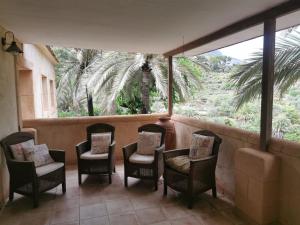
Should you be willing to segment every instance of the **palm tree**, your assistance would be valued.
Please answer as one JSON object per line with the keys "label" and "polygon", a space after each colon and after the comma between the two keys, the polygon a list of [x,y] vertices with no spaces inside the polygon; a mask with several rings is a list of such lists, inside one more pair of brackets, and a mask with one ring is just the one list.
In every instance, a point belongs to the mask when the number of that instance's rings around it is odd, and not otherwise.
{"label": "palm tree", "polygon": [[52,48],[56,55],[59,59],[59,64],[56,68],[57,80],[57,90],[58,106],[61,110],[66,111],[71,111],[73,110],[78,111],[86,100],[86,84],[90,74],[86,73],[87,69],[94,60],[96,56],[98,60],[101,56],[101,52],[97,50],[86,49],[70,48],[62,48],[54,47]]}
{"label": "palm tree", "polygon": [[[127,96],[131,96],[134,89],[133,85],[137,84],[140,88],[142,103],[141,113],[148,113],[150,110],[150,97],[149,90],[153,85],[163,99],[167,97],[167,82],[168,70],[166,60],[162,56],[149,54],[133,53],[105,52],[101,60],[96,60],[91,65],[89,69],[92,71],[92,76],[89,83],[89,86],[93,86],[95,95],[97,95],[98,99],[102,98],[102,105],[106,106],[106,110],[109,112],[113,109],[116,99],[121,93]],[[191,66],[199,66],[190,60],[189,63],[182,63],[187,58],[175,58],[173,63],[174,77],[174,90],[181,101],[185,99],[189,96],[191,88],[198,88],[200,85],[199,75],[195,74]]]}
{"label": "palm tree", "polygon": [[[286,37],[278,37],[276,42],[275,53],[275,68],[274,87],[276,92],[281,98],[286,92],[286,91],[298,81],[300,80],[300,32],[295,29],[293,29],[284,36]],[[253,57],[248,60],[246,64],[240,66],[238,72],[230,77],[237,89],[236,105],[238,110],[242,105],[248,102],[255,99],[260,96],[261,92],[262,74],[262,68],[263,54],[262,49],[261,51],[254,53]]]}

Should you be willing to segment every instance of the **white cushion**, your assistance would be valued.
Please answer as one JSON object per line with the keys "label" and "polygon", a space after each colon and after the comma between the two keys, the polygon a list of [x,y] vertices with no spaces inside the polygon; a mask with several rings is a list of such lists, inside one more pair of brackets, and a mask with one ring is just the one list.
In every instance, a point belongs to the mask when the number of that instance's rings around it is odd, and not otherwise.
{"label": "white cushion", "polygon": [[129,161],[132,163],[148,164],[149,164],[153,163],[154,159],[154,156],[152,155],[144,155],[136,153],[134,153],[129,157]]}
{"label": "white cushion", "polygon": [[89,160],[97,160],[104,159],[108,159],[108,153],[98,154],[92,154],[91,151],[88,151],[80,155],[81,160],[82,159]]}
{"label": "white cushion", "polygon": [[11,145],[10,146],[13,156],[16,161],[25,161],[24,148],[32,148],[34,147],[34,143],[33,139],[30,139],[30,140],[23,142],[17,144]]}
{"label": "white cushion", "polygon": [[154,153],[155,149],[159,147],[161,142],[161,133],[150,132],[146,132],[142,131],[144,132],[139,133],[137,145],[137,152],[138,154],[147,155],[154,155]]}
{"label": "white cushion", "polygon": [[91,153],[94,154],[99,154],[106,153],[109,151],[109,147],[111,143],[111,133],[109,132],[105,133],[92,133],[91,136]]}
{"label": "white cushion", "polygon": [[42,166],[36,168],[36,173],[38,177],[39,177],[54,171],[64,166],[64,163],[60,162],[55,162]]}
{"label": "white cushion", "polygon": [[201,135],[199,134],[193,134],[192,136],[192,140],[190,148],[189,157],[192,159],[198,159],[210,156],[211,155],[214,142],[214,137]]}
{"label": "white cushion", "polygon": [[24,152],[25,158],[27,161],[33,161],[36,167],[42,166],[48,164],[53,163],[54,161],[50,155],[49,150],[46,144],[42,144],[40,145],[36,145],[30,148],[24,148]]}

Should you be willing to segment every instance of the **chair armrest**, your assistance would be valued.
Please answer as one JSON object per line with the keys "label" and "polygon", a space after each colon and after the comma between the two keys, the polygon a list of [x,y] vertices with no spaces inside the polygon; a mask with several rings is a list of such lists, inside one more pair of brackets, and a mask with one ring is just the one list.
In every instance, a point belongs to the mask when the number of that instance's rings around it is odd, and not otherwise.
{"label": "chair armrest", "polygon": [[76,150],[78,158],[80,158],[80,155],[89,150],[88,147],[88,141],[84,141],[82,142],[77,144],[76,146]]}
{"label": "chair armrest", "polygon": [[124,147],[123,146],[123,151],[124,161],[128,161],[130,156],[137,150],[137,143],[133,143],[128,145]]}
{"label": "chair armrest", "polygon": [[54,149],[50,149],[49,152],[51,156],[54,160],[56,162],[60,162],[65,163],[65,152],[64,150]]}
{"label": "chair armrest", "polygon": [[36,171],[35,166],[33,161],[23,161],[9,160],[7,163],[8,167],[10,171],[10,179],[12,179],[14,183],[31,182],[37,177],[36,175]]}
{"label": "chair armrest", "polygon": [[190,150],[187,148],[183,149],[176,149],[163,152],[164,157],[164,161],[168,160],[167,159],[183,155],[188,155]]}
{"label": "chair armrest", "polygon": [[162,159],[162,153],[164,152],[165,148],[165,144],[164,144],[159,147],[155,149],[154,155],[155,157],[154,158],[155,160],[153,161],[157,161],[160,157],[159,158],[160,154]]}
{"label": "chair armrest", "polygon": [[114,140],[112,144],[111,142],[111,145],[109,147],[109,153],[108,151],[109,157],[113,157],[115,149],[115,144],[116,144]]}
{"label": "chair armrest", "polygon": [[206,158],[196,159],[190,160],[190,173],[192,177],[198,176],[202,176],[204,177],[206,176],[205,173],[211,175],[209,176],[214,176],[217,160],[217,156],[215,154],[214,156],[204,157]]}

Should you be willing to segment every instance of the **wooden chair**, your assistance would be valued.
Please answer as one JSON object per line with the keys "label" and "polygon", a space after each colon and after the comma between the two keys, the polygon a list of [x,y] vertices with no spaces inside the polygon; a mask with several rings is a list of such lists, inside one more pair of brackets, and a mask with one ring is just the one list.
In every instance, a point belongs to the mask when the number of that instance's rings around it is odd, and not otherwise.
{"label": "wooden chair", "polygon": [[45,192],[61,184],[63,193],[67,192],[66,191],[65,170],[65,152],[62,150],[56,150],[52,149],[49,151],[51,156],[55,162],[36,168],[33,161],[16,161],[13,156],[10,146],[13,145],[30,140],[34,140],[34,136],[32,134],[23,132],[17,132],[8,136],[1,141],[1,145],[3,149],[5,156],[7,164],[10,177],[9,190],[9,200],[12,201],[14,197],[14,193],[23,194],[21,195],[29,196],[33,198],[33,204],[36,208],[39,204],[39,194]]}
{"label": "wooden chair", "polygon": [[[160,147],[157,148],[154,155],[140,155],[136,153],[137,149],[137,143],[133,143],[123,147],[124,167],[124,171],[125,187],[128,187],[128,177],[133,177],[143,179],[153,180],[155,190],[159,189],[158,188],[158,181],[161,176],[163,172],[163,156],[162,154],[165,148],[164,142],[165,140],[165,128],[155,124],[147,124],[138,128],[138,132],[146,131],[147,132],[154,132],[161,133],[161,140]],[[131,161],[132,157],[136,157],[134,161],[132,159]]]}
{"label": "wooden chair", "polygon": [[[99,123],[88,126],[86,130],[87,134],[87,140],[80,143],[76,145],[76,149],[78,165],[78,178],[79,186],[82,182],[81,175],[83,174],[98,175],[104,174],[109,176],[109,184],[113,183],[112,182],[112,173],[115,167],[115,155],[114,153],[115,149],[115,145],[114,136],[115,128],[108,124]],[[91,133],[105,133],[110,131],[111,135],[111,144],[109,147],[109,152],[102,154],[90,154],[91,146]]]}
{"label": "wooden chair", "polygon": [[188,157],[190,149],[177,149],[169,151],[164,152],[164,195],[167,195],[167,188],[168,186],[176,191],[181,192],[187,195],[189,200],[188,208],[192,208],[195,195],[206,191],[212,189],[213,196],[217,198],[215,175],[215,171],[218,155],[219,147],[222,141],[222,139],[218,136],[212,132],[207,130],[201,130],[193,133],[208,136],[212,136],[215,138],[211,155],[205,158],[197,159],[190,160],[189,168],[185,171],[180,171],[169,165],[168,164],[167,160],[174,157],[181,156],[186,156]]}

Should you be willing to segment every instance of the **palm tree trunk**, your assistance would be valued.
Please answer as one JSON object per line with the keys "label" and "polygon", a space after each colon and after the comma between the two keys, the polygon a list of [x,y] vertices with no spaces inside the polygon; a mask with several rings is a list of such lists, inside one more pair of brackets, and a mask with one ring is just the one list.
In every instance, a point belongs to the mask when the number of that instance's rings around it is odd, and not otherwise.
{"label": "palm tree trunk", "polygon": [[141,95],[143,106],[143,107],[141,111],[142,114],[148,114],[150,110],[150,97],[149,93],[150,75],[150,71],[143,71],[142,81],[141,88]]}

